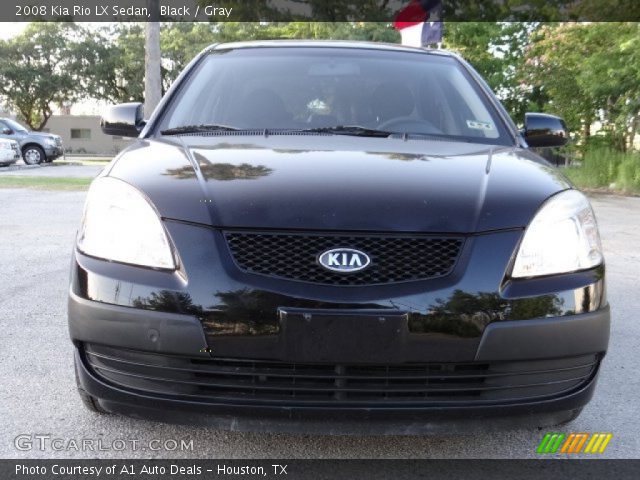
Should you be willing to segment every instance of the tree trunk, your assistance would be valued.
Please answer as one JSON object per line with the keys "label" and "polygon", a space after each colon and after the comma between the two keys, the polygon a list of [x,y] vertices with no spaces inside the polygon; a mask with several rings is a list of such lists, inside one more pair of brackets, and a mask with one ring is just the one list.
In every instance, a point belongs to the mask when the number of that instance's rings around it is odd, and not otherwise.
{"label": "tree trunk", "polygon": [[145,26],[145,104],[144,106],[145,118],[149,118],[161,99],[162,94],[161,79],[161,63],[160,40],[159,5],[159,0],[148,0],[148,7],[153,21],[147,22]]}
{"label": "tree trunk", "polygon": [[630,126],[627,145],[629,150],[633,150],[635,146],[634,143],[637,132],[640,125],[640,115],[634,115]]}
{"label": "tree trunk", "polygon": [[591,117],[587,117],[583,122],[582,137],[583,135],[584,142],[587,142],[591,135],[591,127],[592,119]]}

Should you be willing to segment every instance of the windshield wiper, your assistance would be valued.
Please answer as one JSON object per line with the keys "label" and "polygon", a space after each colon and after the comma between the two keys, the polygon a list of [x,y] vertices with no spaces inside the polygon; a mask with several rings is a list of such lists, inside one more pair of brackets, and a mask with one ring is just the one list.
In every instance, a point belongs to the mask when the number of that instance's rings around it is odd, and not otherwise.
{"label": "windshield wiper", "polygon": [[176,135],[194,133],[208,132],[227,131],[237,131],[240,129],[224,125],[210,124],[202,124],[200,125],[188,125],[176,127],[168,129],[161,131],[161,135]]}
{"label": "windshield wiper", "polygon": [[340,126],[322,127],[296,130],[300,132],[317,133],[328,133],[346,135],[369,137],[388,137],[394,134],[394,132],[373,129],[361,126],[353,125],[348,126],[338,125]]}
{"label": "windshield wiper", "polygon": [[[305,129],[260,129],[266,132],[275,131],[287,132],[287,131],[307,133],[325,133],[347,135],[369,137],[388,137],[394,134],[394,132],[373,129],[361,126],[354,125],[352,126],[339,126],[321,127]],[[172,128],[161,131],[161,135],[174,135],[210,132],[239,131],[244,129],[224,125],[214,124],[203,124],[201,125],[187,125]]]}

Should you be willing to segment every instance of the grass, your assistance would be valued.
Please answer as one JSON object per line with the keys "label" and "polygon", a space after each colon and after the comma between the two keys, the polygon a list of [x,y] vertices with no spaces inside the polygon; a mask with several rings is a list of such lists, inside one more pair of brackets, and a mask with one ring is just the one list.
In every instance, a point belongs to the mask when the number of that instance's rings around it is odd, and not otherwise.
{"label": "grass", "polygon": [[564,171],[574,184],[580,188],[588,190],[603,190],[626,194],[640,194],[640,154],[636,152],[620,152],[605,148],[598,148],[586,151],[582,160],[582,165],[569,167]]}
{"label": "grass", "polygon": [[0,188],[29,188],[41,190],[66,190],[70,191],[77,190],[86,190],[93,179],[89,178],[61,177],[31,176],[8,176],[0,176]]}

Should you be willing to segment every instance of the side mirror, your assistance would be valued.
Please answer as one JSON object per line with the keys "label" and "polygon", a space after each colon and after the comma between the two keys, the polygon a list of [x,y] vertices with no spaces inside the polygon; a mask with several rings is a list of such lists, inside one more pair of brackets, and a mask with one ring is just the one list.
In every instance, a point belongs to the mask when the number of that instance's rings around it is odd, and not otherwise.
{"label": "side mirror", "polygon": [[559,117],[551,115],[539,113],[525,113],[524,137],[527,143],[530,147],[557,147],[565,145],[569,139],[569,132],[563,119]]}
{"label": "side mirror", "polygon": [[7,127],[3,127],[1,133],[5,135],[10,135],[14,133],[12,129]]}
{"label": "side mirror", "polygon": [[105,134],[110,135],[128,137],[138,137],[145,124],[143,113],[143,103],[126,103],[109,107],[103,115],[101,119],[101,129]]}

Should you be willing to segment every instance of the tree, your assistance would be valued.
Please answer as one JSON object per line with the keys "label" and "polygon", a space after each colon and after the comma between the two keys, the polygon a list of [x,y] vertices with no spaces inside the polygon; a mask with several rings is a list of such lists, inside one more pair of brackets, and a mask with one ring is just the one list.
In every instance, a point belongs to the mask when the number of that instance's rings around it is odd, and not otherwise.
{"label": "tree", "polygon": [[539,29],[526,53],[526,63],[521,73],[523,81],[538,91],[539,109],[562,115],[572,130],[580,132],[583,140],[588,140],[591,135],[591,126],[596,120],[600,122],[612,146],[623,151],[629,147],[639,127],[640,105],[640,56],[638,52],[640,45],[640,27],[635,23],[595,23],[591,24],[551,24]]}
{"label": "tree", "polygon": [[[122,23],[115,26],[100,27],[93,32],[91,44],[95,57],[89,80],[90,97],[115,103],[144,102],[145,42],[145,26],[137,23]],[[203,23],[188,23],[164,23],[160,25],[161,77],[161,93],[164,94],[171,84],[188,63],[200,50],[217,41],[211,25]]]}
{"label": "tree", "polygon": [[524,113],[528,111],[531,99],[537,93],[521,82],[520,73],[524,64],[524,54],[532,36],[539,28],[539,24],[535,23],[516,22],[512,23],[468,22],[450,22],[445,24],[444,47],[460,53],[483,77],[502,102],[513,118],[517,120],[524,118]]}
{"label": "tree", "polygon": [[163,87],[165,91],[189,62],[204,48],[214,43],[254,40],[291,39],[339,39],[364,40],[397,43],[401,37],[389,23],[359,22],[267,22],[216,22],[211,23],[168,23],[161,26],[161,47],[163,59],[162,68]]}
{"label": "tree", "polygon": [[577,81],[580,89],[597,107],[597,115],[615,148],[624,152],[633,145],[633,140],[640,127],[640,26],[636,23],[598,23],[587,29],[586,42],[597,47],[585,58],[577,75]]}
{"label": "tree", "polygon": [[204,23],[168,23],[162,25],[160,36],[160,41],[162,56],[162,77],[163,93],[167,90],[179,74],[196,55],[206,47],[219,41],[214,30],[215,25]]}
{"label": "tree", "polygon": [[68,105],[85,97],[87,92],[86,69],[90,61],[86,56],[86,49],[83,43],[87,35],[83,28],[71,23],[32,23],[21,34],[9,40],[0,41],[0,93],[8,106],[18,112],[27,125],[34,130],[42,130],[52,114],[53,105]]}
{"label": "tree", "polygon": [[113,103],[144,102],[144,25],[132,23],[121,23],[114,26],[100,27],[94,31],[88,44],[94,55],[94,61],[89,71],[88,86],[88,95],[93,98],[107,101]]}

